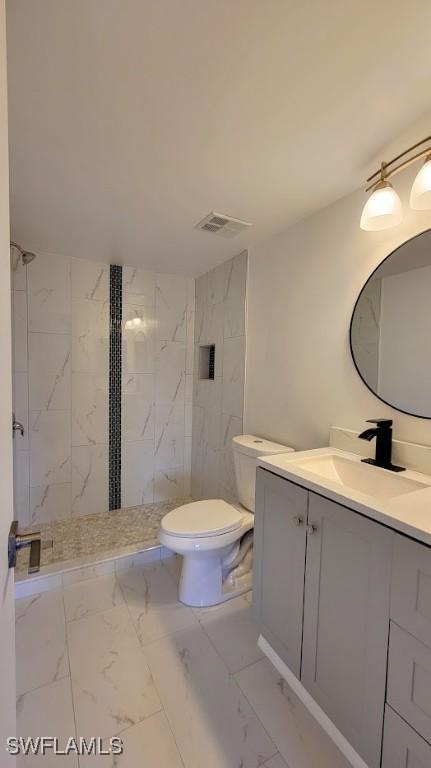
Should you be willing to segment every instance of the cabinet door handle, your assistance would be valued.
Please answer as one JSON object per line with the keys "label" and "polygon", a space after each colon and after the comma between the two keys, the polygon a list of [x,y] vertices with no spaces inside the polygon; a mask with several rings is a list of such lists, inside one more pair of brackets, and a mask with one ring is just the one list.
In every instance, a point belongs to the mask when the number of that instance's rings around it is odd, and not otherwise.
{"label": "cabinet door handle", "polygon": [[303,519],[299,516],[294,516],[293,518],[293,522],[296,527],[298,527],[303,524]]}
{"label": "cabinet door handle", "polygon": [[310,535],[314,534],[318,530],[317,526],[313,525],[314,524],[309,524],[307,527],[307,533]]}

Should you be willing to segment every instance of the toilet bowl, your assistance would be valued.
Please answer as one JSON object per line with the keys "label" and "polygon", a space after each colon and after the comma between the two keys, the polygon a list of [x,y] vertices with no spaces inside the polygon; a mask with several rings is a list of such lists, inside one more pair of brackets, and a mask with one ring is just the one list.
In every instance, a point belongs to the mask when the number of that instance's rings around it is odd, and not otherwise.
{"label": "toilet bowl", "polygon": [[229,504],[221,499],[212,499],[193,502],[181,506],[171,511],[162,519],[159,537],[161,544],[183,557],[179,588],[179,600],[187,605],[201,607],[215,605],[251,589],[251,569],[236,580],[231,567],[237,566],[241,540],[254,527],[254,505],[256,462],[257,457],[289,452],[294,449],[251,435],[234,437],[232,443],[237,491],[240,505]]}

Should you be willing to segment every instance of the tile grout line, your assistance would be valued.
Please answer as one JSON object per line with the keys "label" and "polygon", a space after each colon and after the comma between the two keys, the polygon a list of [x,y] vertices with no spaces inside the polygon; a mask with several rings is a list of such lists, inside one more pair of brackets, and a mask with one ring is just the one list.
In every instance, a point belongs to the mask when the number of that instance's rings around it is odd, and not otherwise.
{"label": "tile grout line", "polygon": [[[134,623],[131,616],[128,604],[125,597],[116,573],[114,572],[115,581],[119,590],[122,595],[124,602],[123,604],[113,606],[107,609],[93,613],[67,623],[71,623],[97,615],[111,611],[123,606],[126,607],[129,618],[141,649],[143,652],[143,648],[138,636]],[[144,653],[143,656],[150,672],[152,680],[160,702],[160,709],[156,711],[112,735],[121,737],[126,732],[148,720],[155,715],[162,713],[166,716],[160,695],[155,684],[150,668],[149,667]],[[73,692],[72,676],[70,673],[70,678],[72,698],[72,703],[75,725],[75,733],[77,737],[77,729],[75,707]],[[78,758],[78,768],[80,765],[79,756]],[[69,670],[70,668],[70,658],[69,660]],[[69,647],[67,640],[67,648]]]}
{"label": "tile grout line", "polygon": [[70,678],[70,674],[59,677],[46,683],[44,683],[28,690],[24,691],[15,698],[17,702],[28,695],[41,690],[50,686],[51,686],[60,681],[66,680]]}
{"label": "tile grout line", "polygon": [[[276,755],[277,753],[281,753],[277,745],[260,718],[237,680],[235,676],[244,670],[241,669],[234,673],[230,671],[227,664],[216,647],[204,626],[199,620],[193,608],[192,610],[197,619],[199,625],[208,639],[215,652],[226,668],[229,676],[229,680],[233,681],[238,691],[242,694],[249,705],[258,722],[262,727],[269,740],[277,750],[274,754],[270,756],[268,760],[272,760]],[[243,669],[247,669],[256,664],[260,663],[263,659],[251,663]]]}
{"label": "tile grout line", "polygon": [[[150,672],[155,689],[161,705],[161,711],[164,715],[168,724],[169,730],[170,730],[182,764],[185,768],[185,762],[177,740],[170,720],[167,712],[163,704],[163,700],[157,685],[145,652],[145,647],[140,638],[136,627],[132,617],[128,602],[120,583],[118,582],[126,607],[127,605],[128,614],[136,635],[146,663]],[[163,637],[151,642],[158,642],[162,639],[165,639],[168,636]],[[159,567],[162,567],[161,560]]]}
{"label": "tile grout line", "polygon": [[[177,742],[177,740],[167,713],[163,704],[163,700],[157,685],[152,671],[149,664],[145,651],[145,647],[140,638],[134,621],[132,617],[129,605],[120,582],[117,573],[115,575],[128,612],[128,614],[144,658],[150,673],[153,684],[160,702],[161,708],[158,713],[153,713],[153,715],[163,713],[171,733],[182,764],[185,768],[185,764],[182,753]],[[144,718],[141,723],[150,718]],[[153,642],[158,642],[157,640]]]}
{"label": "tile grout line", "polygon": [[[62,588],[62,601],[64,617],[65,625],[65,637],[67,657],[69,672],[69,679],[70,689],[72,708],[74,723],[75,733],[75,737],[78,739],[76,714],[74,692],[74,688],[72,678],[72,671],[70,661],[69,643],[68,630],[66,616],[65,602],[64,595],[64,585]],[[79,755],[78,757],[78,768],[80,767]]]}
{"label": "tile grout line", "polygon": [[[276,748],[277,752],[270,757],[268,761],[273,759],[279,753],[287,765],[287,762],[283,754],[280,750],[274,739],[270,734],[250,701],[248,697],[236,678],[236,675],[240,674],[241,670],[234,674],[235,683],[249,705],[255,716],[267,735],[270,740]],[[253,666],[261,663],[265,658],[257,661],[252,664],[248,665],[247,669]],[[289,768],[289,765],[286,766]]]}

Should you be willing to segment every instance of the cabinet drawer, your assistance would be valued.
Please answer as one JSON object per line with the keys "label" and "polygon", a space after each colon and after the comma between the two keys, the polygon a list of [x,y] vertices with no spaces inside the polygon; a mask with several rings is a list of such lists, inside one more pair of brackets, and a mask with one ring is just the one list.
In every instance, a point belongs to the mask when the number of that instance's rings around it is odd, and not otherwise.
{"label": "cabinet drawer", "polygon": [[395,537],[391,609],[391,617],[394,621],[431,648],[431,548],[399,535]]}
{"label": "cabinet drawer", "polygon": [[428,768],[431,764],[431,746],[427,743],[401,718],[387,705],[385,713],[383,745],[382,764],[382,768]]}
{"label": "cabinet drawer", "polygon": [[389,648],[388,667],[387,701],[395,711],[405,719],[425,740],[431,743],[431,649],[429,648],[395,624],[391,623]]}

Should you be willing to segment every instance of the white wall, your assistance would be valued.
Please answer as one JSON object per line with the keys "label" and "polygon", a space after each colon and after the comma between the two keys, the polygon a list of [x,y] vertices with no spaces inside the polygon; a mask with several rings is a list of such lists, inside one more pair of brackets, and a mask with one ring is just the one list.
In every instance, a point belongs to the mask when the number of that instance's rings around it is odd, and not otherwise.
{"label": "white wall", "polygon": [[[404,241],[431,226],[431,211],[413,212],[407,206],[409,189],[418,167],[414,167],[396,177],[396,186],[405,205],[405,219],[398,227],[378,233],[364,232],[358,226],[365,195],[362,189],[338,201],[250,251],[249,262],[245,422],[246,430],[304,449],[327,444],[329,425],[337,425],[361,429],[366,418],[386,416],[394,419],[395,434],[398,438],[431,444],[431,422],[407,416],[383,404],[366,388],[354,368],[349,349],[349,325],[352,310],[358,294],[370,274],[383,258]],[[416,140],[427,134],[422,124]],[[409,143],[399,140],[398,150]],[[415,140],[415,134],[410,132],[409,139]]]}
{"label": "white wall", "polygon": [[378,391],[385,399],[407,411],[412,411],[412,402],[417,413],[431,415],[431,315],[430,308],[431,286],[431,266],[384,277],[381,282],[382,288],[381,299],[380,332],[379,379]]}
{"label": "white wall", "polygon": [[[6,736],[15,735],[15,698],[14,597],[14,586],[13,571],[8,570],[6,554],[6,542],[12,516],[12,445],[11,424],[12,402],[11,361],[11,317],[9,239],[9,189],[6,70],[5,13],[4,0],[0,0],[0,330],[0,356],[1,364],[0,387],[0,542],[1,550],[0,571],[0,750],[4,754]],[[9,757],[8,764],[12,768],[16,761]]]}

